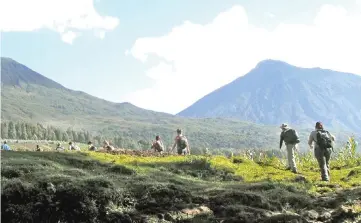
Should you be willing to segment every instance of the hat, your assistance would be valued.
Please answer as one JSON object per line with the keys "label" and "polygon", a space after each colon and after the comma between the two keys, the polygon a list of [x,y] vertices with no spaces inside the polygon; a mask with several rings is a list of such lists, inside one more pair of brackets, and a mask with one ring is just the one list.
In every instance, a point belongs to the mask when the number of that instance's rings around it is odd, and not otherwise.
{"label": "hat", "polygon": [[289,128],[289,127],[287,123],[283,123],[280,127],[281,129],[285,129]]}

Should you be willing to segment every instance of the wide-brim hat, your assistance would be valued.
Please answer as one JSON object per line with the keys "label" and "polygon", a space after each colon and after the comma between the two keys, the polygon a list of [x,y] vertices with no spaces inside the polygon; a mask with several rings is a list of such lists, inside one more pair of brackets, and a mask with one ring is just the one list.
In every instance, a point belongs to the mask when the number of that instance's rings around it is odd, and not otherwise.
{"label": "wide-brim hat", "polygon": [[289,128],[288,124],[286,123],[282,123],[280,127],[281,129],[285,129]]}

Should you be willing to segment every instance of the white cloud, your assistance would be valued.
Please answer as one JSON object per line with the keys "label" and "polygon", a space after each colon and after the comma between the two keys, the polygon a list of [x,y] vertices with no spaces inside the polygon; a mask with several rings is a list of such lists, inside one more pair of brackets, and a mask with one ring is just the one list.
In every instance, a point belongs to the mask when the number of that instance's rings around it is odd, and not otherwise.
{"label": "white cloud", "polygon": [[70,31],[68,31],[66,32],[61,35],[61,39],[65,42],[69,44],[72,44],[74,39],[78,36],[78,34],[74,32]]}
{"label": "white cloud", "polygon": [[[145,63],[150,54],[155,55],[160,58],[160,63],[151,68],[146,72],[148,76],[155,77],[161,76],[163,78],[156,78],[156,83],[150,87],[125,96],[124,99],[144,108],[160,111],[166,111],[174,114],[187,107],[206,94],[246,73],[260,61],[268,58],[282,60],[300,67],[320,67],[361,74],[361,64],[359,60],[361,56],[361,14],[353,15],[348,15],[345,9],[329,5],[323,5],[316,17],[313,25],[291,24],[281,24],[271,32],[249,24],[246,12],[242,6],[234,6],[229,10],[220,14],[211,22],[205,25],[195,24],[188,21],[172,29],[170,33],[165,36],[138,38],[128,54]],[[171,62],[175,66],[172,70],[161,61]]]}
{"label": "white cloud", "polygon": [[95,30],[97,37],[104,39],[105,31],[109,31],[114,29],[118,26],[119,22],[118,18],[106,16],[102,16],[97,13],[94,7],[92,0],[2,0],[0,10],[0,29],[4,32],[28,32],[43,29],[49,29],[59,33],[63,41],[71,44],[75,38],[80,36],[73,31],[78,31]]}

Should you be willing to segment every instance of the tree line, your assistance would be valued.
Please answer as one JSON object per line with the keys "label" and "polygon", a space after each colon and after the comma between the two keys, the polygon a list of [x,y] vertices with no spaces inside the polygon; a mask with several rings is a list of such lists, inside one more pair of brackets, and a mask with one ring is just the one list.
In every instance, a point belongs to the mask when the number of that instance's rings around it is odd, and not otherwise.
{"label": "tree line", "polygon": [[98,146],[102,144],[104,140],[110,141],[112,145],[120,148],[139,149],[145,149],[150,147],[150,142],[146,142],[142,140],[137,141],[132,139],[128,137],[120,136],[120,135],[111,137],[101,136],[97,135],[97,136],[92,135],[89,131],[81,130],[83,131],[76,131],[69,127],[66,131],[60,128],[52,126],[44,126],[40,123],[34,124],[22,122],[16,122],[10,121],[8,122],[1,122],[1,138],[4,139],[31,140],[41,140],[58,141],[69,142],[71,141],[81,143],[86,143],[90,141],[94,144]]}

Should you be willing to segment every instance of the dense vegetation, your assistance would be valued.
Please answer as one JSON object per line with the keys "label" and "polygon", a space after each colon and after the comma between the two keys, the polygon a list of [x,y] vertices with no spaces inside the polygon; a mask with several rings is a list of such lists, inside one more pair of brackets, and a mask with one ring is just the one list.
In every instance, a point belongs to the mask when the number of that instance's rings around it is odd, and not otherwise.
{"label": "dense vegetation", "polygon": [[295,174],[285,170],[285,160],[275,157],[255,156],[253,160],[246,156],[236,156],[228,158],[224,156],[157,156],[145,157],[125,155],[114,155],[98,152],[25,152],[2,151],[1,169],[2,183],[2,221],[7,222],[155,222],[162,218],[166,222],[247,222],[273,222],[282,221],[307,222],[311,221],[332,222],[354,222],[361,219],[361,180],[360,157],[351,146],[333,155],[331,165],[331,183],[320,182],[319,170],[315,160],[311,154],[296,158],[301,174]]}

